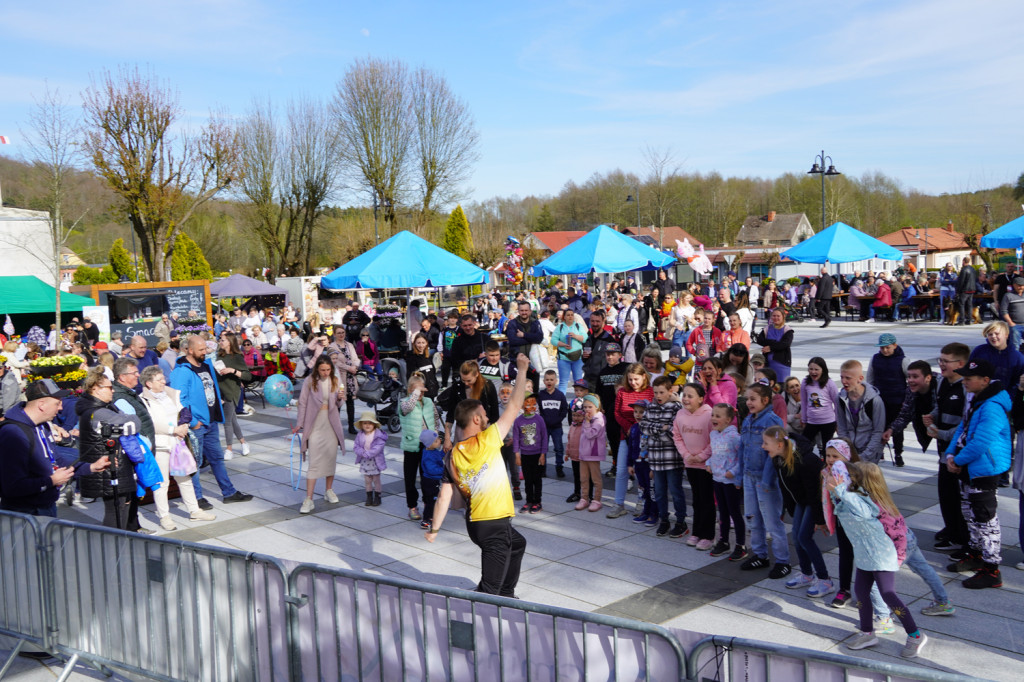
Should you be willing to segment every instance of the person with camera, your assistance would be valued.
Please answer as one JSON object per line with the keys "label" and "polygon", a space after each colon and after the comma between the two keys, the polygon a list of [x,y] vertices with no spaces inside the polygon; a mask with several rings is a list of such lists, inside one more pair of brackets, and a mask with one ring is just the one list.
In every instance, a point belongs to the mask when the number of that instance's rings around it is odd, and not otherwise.
{"label": "person with camera", "polygon": [[50,378],[31,383],[26,390],[26,402],[16,404],[7,411],[0,426],[0,509],[40,516],[57,517],[56,504],[62,486],[76,475],[96,474],[109,466],[109,459],[104,455],[91,462],[80,462],[73,466],[61,467],[57,464],[49,422],[55,418],[62,406],[62,399],[71,394],[69,390],[61,390]]}
{"label": "person with camera", "polygon": [[118,445],[118,436],[138,433],[141,425],[139,416],[122,413],[114,404],[114,383],[106,376],[104,367],[96,367],[89,370],[83,385],[83,393],[76,406],[76,412],[79,417],[79,449],[81,462],[92,464],[107,458],[110,466],[98,471],[92,471],[79,478],[83,498],[103,498],[105,509],[102,525],[139,532],[137,509],[136,482],[132,463]]}
{"label": "person with camera", "polygon": [[[206,357],[207,349],[205,340],[199,335],[188,336],[186,355],[178,360],[171,375],[170,386],[179,392],[182,405],[189,408],[192,417],[189,425],[200,444],[200,452],[196,453],[198,462],[207,461],[222,492],[224,503],[248,502],[253,496],[234,489],[224,463],[224,455],[219,436],[219,424],[223,422],[223,412],[217,374],[212,362]],[[214,507],[203,498],[199,472],[192,477],[199,507],[208,512]]]}

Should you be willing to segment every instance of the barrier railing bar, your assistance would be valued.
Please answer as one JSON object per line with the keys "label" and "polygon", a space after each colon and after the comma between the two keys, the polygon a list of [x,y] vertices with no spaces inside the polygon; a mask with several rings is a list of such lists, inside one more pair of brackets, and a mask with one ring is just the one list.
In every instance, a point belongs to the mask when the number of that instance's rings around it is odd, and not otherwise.
{"label": "barrier railing bar", "polygon": [[504,646],[504,630],[506,622],[503,613],[504,607],[500,605],[497,606],[498,634],[499,664],[499,678],[500,682],[505,682],[505,669],[503,656]]}
{"label": "barrier railing bar", "polygon": [[686,679],[695,680],[699,672],[697,667],[701,653],[709,647],[722,647],[728,650],[743,650],[775,657],[818,662],[840,666],[844,671],[844,676],[848,678],[850,670],[857,669],[885,675],[887,680],[896,677],[927,682],[987,682],[982,678],[895,663],[856,658],[840,654],[800,648],[741,638],[713,635],[704,638],[697,642],[687,658]]}
{"label": "barrier railing bar", "polygon": [[384,682],[384,656],[382,615],[381,610],[380,587],[380,583],[375,583],[374,588],[375,608],[376,612],[377,634],[378,649],[377,663],[380,675],[381,682]]}
{"label": "barrier railing bar", "polygon": [[0,678],[1,680],[16,659],[17,659],[18,655],[26,642],[24,639],[18,639],[10,655],[6,660],[2,668],[0,668]]}
{"label": "barrier railing bar", "polygon": [[427,616],[426,597],[426,593],[421,591],[420,594],[421,616],[423,660],[424,670],[424,678],[425,682],[429,682],[430,676],[430,668],[429,647],[427,646],[428,638]]}
{"label": "barrier railing bar", "polygon": [[451,609],[451,597],[446,595],[445,598],[445,612],[449,615],[445,626],[447,643],[447,648],[448,668],[447,675],[448,679],[452,679],[454,675],[454,669],[452,644]]}
{"label": "barrier railing bar", "polygon": [[[400,587],[398,592],[399,622],[399,632],[405,632],[404,621],[404,612],[403,591]],[[402,680],[407,679],[406,652],[405,653],[404,637],[399,643],[399,651],[401,662]]]}

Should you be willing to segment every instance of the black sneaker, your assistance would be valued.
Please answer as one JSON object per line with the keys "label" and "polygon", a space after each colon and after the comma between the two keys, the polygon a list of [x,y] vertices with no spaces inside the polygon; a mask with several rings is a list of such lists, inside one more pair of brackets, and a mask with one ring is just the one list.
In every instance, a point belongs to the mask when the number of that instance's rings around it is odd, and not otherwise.
{"label": "black sneaker", "polygon": [[905,466],[905,463],[902,454],[896,454],[894,458],[894,463],[897,468],[901,468]]}
{"label": "black sneaker", "polygon": [[530,508],[529,513],[532,514],[536,514],[542,511],[543,509],[541,504],[533,504]]}
{"label": "black sneaker", "polygon": [[974,571],[984,568],[987,565],[977,556],[972,554],[968,554],[945,567],[947,571],[956,573]]}
{"label": "black sneaker", "polygon": [[759,557],[755,555],[747,559],[741,566],[741,570],[749,571],[750,570],[755,570],[769,567],[770,563],[767,557]]}
{"label": "black sneaker", "polygon": [[790,574],[792,569],[790,565],[786,563],[776,563],[772,568],[768,577],[771,579],[780,579]]}
{"label": "black sneaker", "polygon": [[213,505],[204,498],[198,498],[197,503],[199,508],[205,511],[209,511],[213,509]]}
{"label": "black sneaker", "polygon": [[710,556],[715,557],[722,556],[730,552],[731,546],[728,541],[720,540],[710,549]]}
{"label": "black sneaker", "polygon": [[531,504],[527,503],[522,506],[520,510],[520,513],[524,514],[529,513],[531,506]]}
{"label": "black sneaker", "polygon": [[566,503],[572,503],[579,502],[581,498],[580,494],[574,493],[566,498]]}
{"label": "black sneaker", "polygon": [[658,536],[664,536],[668,534],[670,527],[670,523],[667,521],[662,521],[659,525],[656,534]]}
{"label": "black sneaker", "polygon": [[963,588],[974,589],[995,588],[1002,587],[1003,583],[998,565],[994,564],[985,564],[975,575],[966,579],[962,583]]}
{"label": "black sneaker", "polygon": [[956,561],[966,558],[968,555],[968,551],[966,546],[962,546],[950,553],[950,558]]}
{"label": "black sneaker", "polygon": [[253,499],[253,496],[250,494],[245,494],[237,490],[235,493],[229,496],[223,498],[223,502],[226,503],[247,502]]}
{"label": "black sneaker", "polygon": [[561,479],[566,477],[566,475],[564,469],[560,467],[556,469],[556,474],[557,478]]}
{"label": "black sneaker", "polygon": [[732,554],[728,557],[728,561],[732,562],[736,562],[741,561],[747,558],[748,554],[746,547],[743,545],[737,545],[733,550]]}
{"label": "black sneaker", "polygon": [[852,597],[850,593],[840,589],[830,604],[831,608],[842,609],[850,602]]}
{"label": "black sneaker", "polygon": [[522,494],[519,488],[514,488],[513,491],[513,497],[515,501],[520,501],[523,499]]}
{"label": "black sneaker", "polygon": [[948,552],[953,551],[959,548],[959,545],[956,544],[947,539],[944,538],[935,542],[933,548],[937,551],[941,551]]}
{"label": "black sneaker", "polygon": [[687,534],[688,530],[688,526],[684,523],[679,523],[677,522],[669,534],[669,537],[674,538],[679,538]]}
{"label": "black sneaker", "polygon": [[613,468],[605,472],[604,476],[608,478],[615,478],[616,474],[616,470],[617,469]]}

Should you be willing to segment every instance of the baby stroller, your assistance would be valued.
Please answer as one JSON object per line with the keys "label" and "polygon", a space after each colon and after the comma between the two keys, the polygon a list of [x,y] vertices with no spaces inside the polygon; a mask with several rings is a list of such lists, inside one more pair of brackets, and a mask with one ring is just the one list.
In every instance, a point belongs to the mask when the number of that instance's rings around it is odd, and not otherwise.
{"label": "baby stroller", "polygon": [[383,358],[381,361],[384,374],[383,380],[364,372],[357,374],[358,387],[356,397],[374,409],[375,418],[393,434],[401,431],[401,416],[399,410],[399,401],[405,397],[406,374],[405,361],[392,358]]}

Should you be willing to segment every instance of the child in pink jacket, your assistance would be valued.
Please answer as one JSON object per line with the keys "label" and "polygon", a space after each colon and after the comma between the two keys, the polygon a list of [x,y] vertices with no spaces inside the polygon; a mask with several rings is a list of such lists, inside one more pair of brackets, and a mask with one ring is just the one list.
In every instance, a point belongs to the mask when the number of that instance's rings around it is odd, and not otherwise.
{"label": "child in pink jacket", "polygon": [[710,440],[712,407],[704,404],[705,392],[703,385],[691,382],[683,388],[681,398],[683,408],[677,413],[672,429],[674,442],[684,461],[693,496],[693,521],[692,534],[687,541],[688,545],[697,547],[699,551],[709,551],[714,544],[715,524],[715,511],[713,478],[706,468],[706,461],[711,457],[711,445]]}
{"label": "child in pink jacket", "polygon": [[591,483],[593,484],[593,497],[589,502],[586,497],[582,497],[575,507],[576,510],[600,511],[602,507],[601,497],[603,492],[603,484],[600,465],[607,455],[607,436],[604,417],[599,398],[593,394],[588,394],[584,399],[584,417],[581,429],[579,448],[581,491],[586,491]]}

